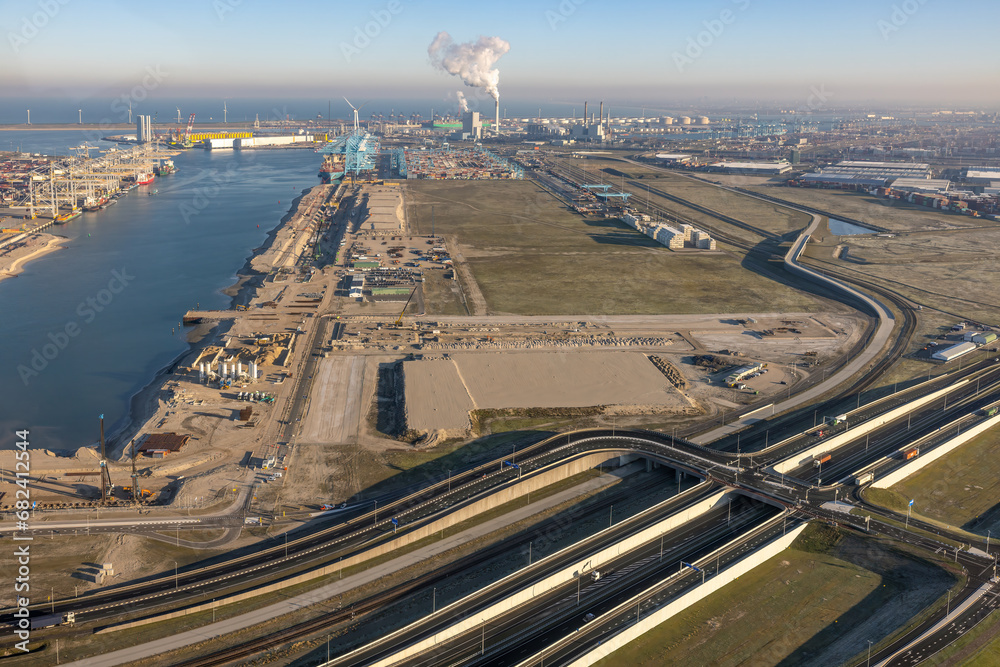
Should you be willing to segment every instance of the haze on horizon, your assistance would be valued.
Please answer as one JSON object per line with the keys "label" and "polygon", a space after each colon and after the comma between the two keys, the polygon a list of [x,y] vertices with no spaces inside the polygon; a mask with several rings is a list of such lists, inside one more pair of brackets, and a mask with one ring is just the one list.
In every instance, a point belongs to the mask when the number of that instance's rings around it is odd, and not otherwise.
{"label": "haze on horizon", "polygon": [[206,98],[391,99],[448,99],[462,83],[432,67],[426,49],[438,31],[447,30],[459,43],[494,34],[510,42],[511,50],[499,60],[501,103],[577,104],[604,99],[610,105],[668,107],[699,102],[714,105],[784,104],[796,109],[819,89],[828,96],[825,106],[910,106],[995,109],[1000,107],[994,40],[1000,5],[988,0],[962,0],[946,3],[923,0],[870,1],[850,0],[820,6],[786,0],[721,0],[680,7],[644,1],[609,4],[594,0],[515,1],[499,7],[481,7],[449,0],[428,6],[405,0],[393,0],[337,7],[294,1],[274,8],[244,0],[189,0],[154,6],[111,0],[89,2],[12,0],[0,8],[4,37],[0,85],[7,99],[60,99],[75,104],[103,104],[153,77],[147,100]]}

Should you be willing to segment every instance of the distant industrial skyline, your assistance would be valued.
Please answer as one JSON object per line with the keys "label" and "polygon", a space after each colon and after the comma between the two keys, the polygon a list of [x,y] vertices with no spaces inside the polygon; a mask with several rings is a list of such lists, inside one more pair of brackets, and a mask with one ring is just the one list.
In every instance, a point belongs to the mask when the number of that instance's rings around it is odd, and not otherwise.
{"label": "distant industrial skyline", "polygon": [[0,24],[5,27],[0,85],[7,100],[58,98],[80,104],[131,97],[137,104],[183,98],[349,98],[446,100],[462,87],[460,81],[432,67],[426,48],[437,33],[446,30],[458,43],[492,35],[510,42],[510,51],[499,60],[501,104],[551,103],[603,98],[613,105],[672,107],[691,103],[781,104],[803,110],[868,104],[1000,108],[996,83],[995,32],[1000,6],[987,0],[877,2],[853,0],[821,5],[780,0],[723,0],[679,6],[653,2],[604,3],[599,0],[519,1],[488,7],[448,0],[427,5],[400,0],[334,6],[292,1],[279,7],[240,0],[184,1],[154,6],[108,0],[88,2],[12,0],[0,7]]}

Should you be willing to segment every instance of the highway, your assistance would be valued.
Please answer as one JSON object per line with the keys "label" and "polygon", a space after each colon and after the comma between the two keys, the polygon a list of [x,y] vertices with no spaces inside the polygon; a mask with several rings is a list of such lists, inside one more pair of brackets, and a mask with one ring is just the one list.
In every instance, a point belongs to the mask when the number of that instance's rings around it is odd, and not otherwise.
{"label": "highway", "polygon": [[[457,662],[480,650],[483,634],[487,645],[487,657],[509,665],[522,654],[530,655],[537,647],[578,627],[585,622],[583,616],[591,612],[597,616],[629,599],[636,593],[677,572],[679,561],[695,561],[746,532],[779,511],[773,508],[744,500],[735,502],[730,516],[728,505],[717,508],[670,532],[664,541],[655,539],[599,567],[600,578],[594,581],[591,569],[587,569],[573,580],[535,597],[530,602],[486,623],[485,634],[476,629],[435,645],[433,650],[398,664],[417,666]],[[435,622],[395,638],[390,649],[379,653],[360,651],[334,663],[338,665],[366,665],[391,656],[408,643],[430,637],[456,622],[475,617],[484,603],[470,596],[431,618]],[[551,559],[550,571],[572,566],[599,549],[594,547]],[[535,576],[527,576],[494,598],[500,599],[543,579],[546,573],[540,572]],[[618,532],[617,539],[624,537],[633,531]],[[660,514],[661,520],[670,514]]]}

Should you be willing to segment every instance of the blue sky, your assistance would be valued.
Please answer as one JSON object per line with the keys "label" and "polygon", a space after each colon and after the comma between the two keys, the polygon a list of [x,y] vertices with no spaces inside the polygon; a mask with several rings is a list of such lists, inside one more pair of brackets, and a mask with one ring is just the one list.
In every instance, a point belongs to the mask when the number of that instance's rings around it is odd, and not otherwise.
{"label": "blue sky", "polygon": [[[71,102],[118,97],[146,81],[149,98],[164,100],[195,97],[234,98],[247,97],[441,99],[462,87],[461,82],[431,67],[425,50],[438,31],[446,30],[458,41],[474,40],[481,33],[509,40],[512,50],[498,62],[502,100],[529,103],[577,103],[606,99],[608,104],[668,106],[705,100],[771,103],[777,101],[801,108],[815,89],[827,92],[830,105],[895,102],[1000,107],[995,33],[1000,6],[995,0],[845,0],[829,3],[776,0],[710,0],[706,2],[612,2],[593,0],[488,3],[411,1],[266,3],[258,0],[208,0],[153,3],[106,0],[6,0],[0,9],[4,40],[0,47],[0,87],[7,98],[61,98]],[[355,39],[367,27],[374,37]]]}

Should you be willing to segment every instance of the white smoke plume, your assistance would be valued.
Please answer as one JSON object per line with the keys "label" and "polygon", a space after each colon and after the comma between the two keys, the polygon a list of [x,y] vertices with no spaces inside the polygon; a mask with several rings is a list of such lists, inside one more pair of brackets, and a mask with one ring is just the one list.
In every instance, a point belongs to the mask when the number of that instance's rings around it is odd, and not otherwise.
{"label": "white smoke plume", "polygon": [[462,91],[456,91],[456,95],[461,112],[465,113],[469,111],[469,106],[467,101]]}
{"label": "white smoke plume", "polygon": [[485,89],[495,100],[499,99],[498,83],[499,79],[499,71],[494,66],[499,59],[510,50],[510,44],[501,38],[480,36],[476,42],[456,44],[447,32],[443,31],[438,33],[428,49],[428,53],[433,64],[438,68],[450,74],[459,76],[467,86]]}

